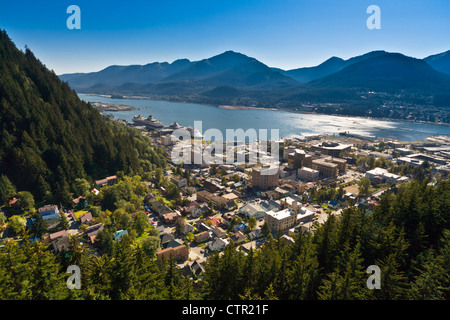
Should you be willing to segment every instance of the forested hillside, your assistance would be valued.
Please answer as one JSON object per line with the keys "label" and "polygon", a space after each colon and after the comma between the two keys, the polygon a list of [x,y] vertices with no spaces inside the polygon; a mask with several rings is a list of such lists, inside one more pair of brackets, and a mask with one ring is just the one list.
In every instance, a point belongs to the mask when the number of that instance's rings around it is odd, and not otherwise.
{"label": "forested hillside", "polygon": [[18,190],[28,190],[39,200],[67,203],[70,199],[73,181],[77,178],[86,178],[91,181],[114,174],[118,171],[135,174],[151,169],[151,163],[160,162],[148,141],[141,136],[139,132],[111,122],[107,123],[92,106],[80,100],[75,92],[37,59],[28,48],[23,52],[17,49],[4,30],[0,31],[0,173],[7,176]]}

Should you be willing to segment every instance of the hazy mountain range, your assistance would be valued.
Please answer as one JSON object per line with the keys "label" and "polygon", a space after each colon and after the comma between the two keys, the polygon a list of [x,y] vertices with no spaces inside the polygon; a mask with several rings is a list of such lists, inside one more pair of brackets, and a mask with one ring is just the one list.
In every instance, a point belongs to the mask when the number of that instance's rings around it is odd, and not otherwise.
{"label": "hazy mountain range", "polygon": [[361,95],[370,92],[393,94],[402,93],[407,99],[421,97],[423,102],[427,99],[440,105],[450,103],[450,51],[420,59],[406,56],[402,54],[382,51],[374,51],[345,60],[337,57],[332,57],[317,66],[286,70],[270,67],[252,57],[232,51],[227,51],[221,54],[198,61],[182,59],[169,63],[156,62],[145,65],[111,66],[97,72],[87,73],[64,74],[59,77],[79,92],[88,93],[150,96],[155,98],[174,97],[183,100],[221,104],[227,103],[252,105],[293,107],[306,103],[356,103],[367,104],[367,100],[362,100]]}

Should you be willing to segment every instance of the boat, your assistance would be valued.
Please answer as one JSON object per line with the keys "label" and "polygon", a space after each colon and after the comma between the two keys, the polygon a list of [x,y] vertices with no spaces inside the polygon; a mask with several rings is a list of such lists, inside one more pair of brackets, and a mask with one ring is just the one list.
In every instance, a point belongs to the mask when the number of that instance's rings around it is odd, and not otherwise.
{"label": "boat", "polygon": [[132,117],[132,119],[133,123],[137,125],[143,125],[150,129],[159,129],[164,127],[162,123],[151,116],[151,115],[146,118],[143,117],[139,115]]}

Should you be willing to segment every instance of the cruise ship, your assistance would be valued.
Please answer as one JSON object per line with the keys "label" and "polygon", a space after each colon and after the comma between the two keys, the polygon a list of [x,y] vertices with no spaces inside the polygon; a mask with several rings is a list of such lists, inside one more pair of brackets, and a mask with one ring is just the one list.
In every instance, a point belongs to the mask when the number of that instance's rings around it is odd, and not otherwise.
{"label": "cruise ship", "polygon": [[143,117],[139,115],[132,117],[132,119],[133,123],[137,125],[141,125],[145,126],[150,129],[158,129],[163,128],[163,123],[153,118],[151,115],[146,118]]}

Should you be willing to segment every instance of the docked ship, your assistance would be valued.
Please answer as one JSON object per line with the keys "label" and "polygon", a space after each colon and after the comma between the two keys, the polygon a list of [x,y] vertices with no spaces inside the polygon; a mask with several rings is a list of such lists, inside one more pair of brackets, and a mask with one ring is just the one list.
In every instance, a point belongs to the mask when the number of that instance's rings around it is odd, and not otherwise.
{"label": "docked ship", "polygon": [[164,127],[162,123],[162,122],[159,121],[153,118],[151,115],[146,118],[143,117],[139,115],[132,117],[132,120],[135,125],[145,126],[150,129],[159,129]]}

